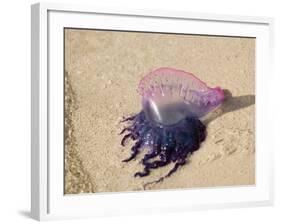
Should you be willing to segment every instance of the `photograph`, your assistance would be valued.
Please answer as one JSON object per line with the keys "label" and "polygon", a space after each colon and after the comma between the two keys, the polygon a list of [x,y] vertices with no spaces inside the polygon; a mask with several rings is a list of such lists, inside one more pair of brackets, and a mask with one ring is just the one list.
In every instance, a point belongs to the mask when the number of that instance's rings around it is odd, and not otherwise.
{"label": "photograph", "polygon": [[88,29],[64,27],[64,38],[64,194],[120,192],[179,189],[246,186],[255,185],[255,79],[256,37],[201,35],[181,33],[167,33],[121,30]]}
{"label": "photograph", "polygon": [[238,0],[233,2],[217,0],[211,1],[110,0],[100,1],[86,0],[28,1],[13,0],[3,1],[0,14],[2,23],[1,48],[1,114],[2,160],[0,164],[2,173],[0,216],[2,224],[31,224],[49,221],[55,224],[122,224],[180,224],[184,223],[199,224],[281,223],[281,194],[280,158],[281,108],[280,99],[281,67],[276,59],[281,58],[281,15],[278,1],[260,1],[257,5],[250,1]]}

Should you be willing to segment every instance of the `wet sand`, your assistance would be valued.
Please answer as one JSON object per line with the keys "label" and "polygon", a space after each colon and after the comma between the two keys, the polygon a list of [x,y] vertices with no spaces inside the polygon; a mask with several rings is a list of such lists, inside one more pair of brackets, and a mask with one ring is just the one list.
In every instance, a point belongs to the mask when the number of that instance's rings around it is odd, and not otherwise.
{"label": "wet sand", "polygon": [[129,156],[132,143],[125,147],[120,146],[121,138],[118,134],[125,124],[119,123],[123,116],[127,116],[137,113],[141,110],[140,99],[136,89],[140,79],[148,72],[159,67],[170,67],[184,70],[192,73],[212,87],[219,86],[226,90],[227,99],[221,108],[212,113],[204,122],[207,126],[208,136],[199,149],[188,159],[188,163],[170,177],[157,184],[148,185],[146,189],[163,189],[249,185],[255,184],[255,39],[247,38],[214,37],[208,36],[155,34],[126,32],[114,32],[87,30],[65,29],[65,167],[65,193],[73,193],[110,192],[143,190],[146,183],[155,180],[164,175],[172,168],[172,164],[153,171],[148,177],[140,178],[133,178],[134,173],[144,168],[140,163],[143,154],[138,155],[136,159],[128,163],[120,162]]}

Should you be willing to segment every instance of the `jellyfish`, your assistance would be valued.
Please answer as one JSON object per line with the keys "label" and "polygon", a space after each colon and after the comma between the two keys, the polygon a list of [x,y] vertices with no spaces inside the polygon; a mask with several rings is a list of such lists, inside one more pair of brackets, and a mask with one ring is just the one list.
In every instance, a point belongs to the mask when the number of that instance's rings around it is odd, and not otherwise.
{"label": "jellyfish", "polygon": [[143,170],[134,174],[135,177],[144,177],[150,174],[152,170],[165,166],[171,163],[174,164],[171,170],[164,176],[153,182],[159,182],[168,177],[172,174],[177,171],[179,167],[185,165],[188,157],[192,155],[192,153],[200,148],[200,144],[206,139],[206,127],[200,120],[221,105],[224,99],[224,92],[220,87],[210,88],[205,83],[189,72],[172,68],[158,68],[149,73],[142,78],[137,89],[138,92],[141,97],[141,102],[142,110],[135,115],[124,118],[126,125],[120,134],[124,135],[121,141],[121,145],[125,146],[129,140],[134,141],[129,158],[123,160],[123,162],[128,162],[134,159],[142,150],[146,150],[141,162],[143,166]]}

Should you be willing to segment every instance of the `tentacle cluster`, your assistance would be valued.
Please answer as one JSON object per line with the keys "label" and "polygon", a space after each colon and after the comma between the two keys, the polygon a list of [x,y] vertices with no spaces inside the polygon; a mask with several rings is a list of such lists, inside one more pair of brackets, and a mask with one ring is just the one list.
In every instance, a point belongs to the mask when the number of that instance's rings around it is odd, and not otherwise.
{"label": "tentacle cluster", "polygon": [[144,166],[144,171],[135,173],[135,176],[143,177],[149,175],[151,170],[160,167],[162,167],[172,162],[176,165],[168,172],[166,176],[162,177],[158,180],[156,182],[162,181],[164,178],[169,176],[177,170],[178,168],[186,163],[186,158],[200,147],[200,143],[206,138],[206,127],[198,118],[185,118],[178,123],[171,126],[155,125],[148,121],[143,110],[139,113],[125,119],[122,121],[130,124],[122,130],[120,134],[125,134],[120,145],[125,146],[128,140],[131,139],[136,142],[131,149],[131,156],[122,162],[127,162],[135,158],[142,149],[148,149],[148,152],[144,156],[142,163]]}

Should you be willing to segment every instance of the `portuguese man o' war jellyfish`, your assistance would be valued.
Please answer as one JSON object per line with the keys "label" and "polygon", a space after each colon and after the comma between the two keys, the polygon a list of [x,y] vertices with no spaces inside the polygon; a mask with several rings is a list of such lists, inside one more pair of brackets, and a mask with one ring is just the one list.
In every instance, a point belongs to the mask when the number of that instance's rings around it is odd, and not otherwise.
{"label": "portuguese man o' war jellyfish", "polygon": [[121,142],[124,147],[128,139],[132,139],[135,142],[131,149],[131,156],[122,162],[127,162],[135,158],[140,151],[144,149],[149,149],[141,161],[145,169],[141,172],[135,173],[135,177],[143,177],[149,175],[152,170],[169,164],[173,162],[174,166],[167,174],[156,181],[158,182],[169,176],[186,163],[186,158],[200,148],[200,143],[204,141],[206,137],[206,128],[200,119],[221,105],[224,99],[224,95],[223,90],[219,87],[211,88],[192,74],[184,71],[170,68],[159,68],[146,75],[140,82],[138,88],[138,92],[141,96],[142,110],[137,114],[122,120],[129,125],[123,129],[120,134],[125,134]]}

